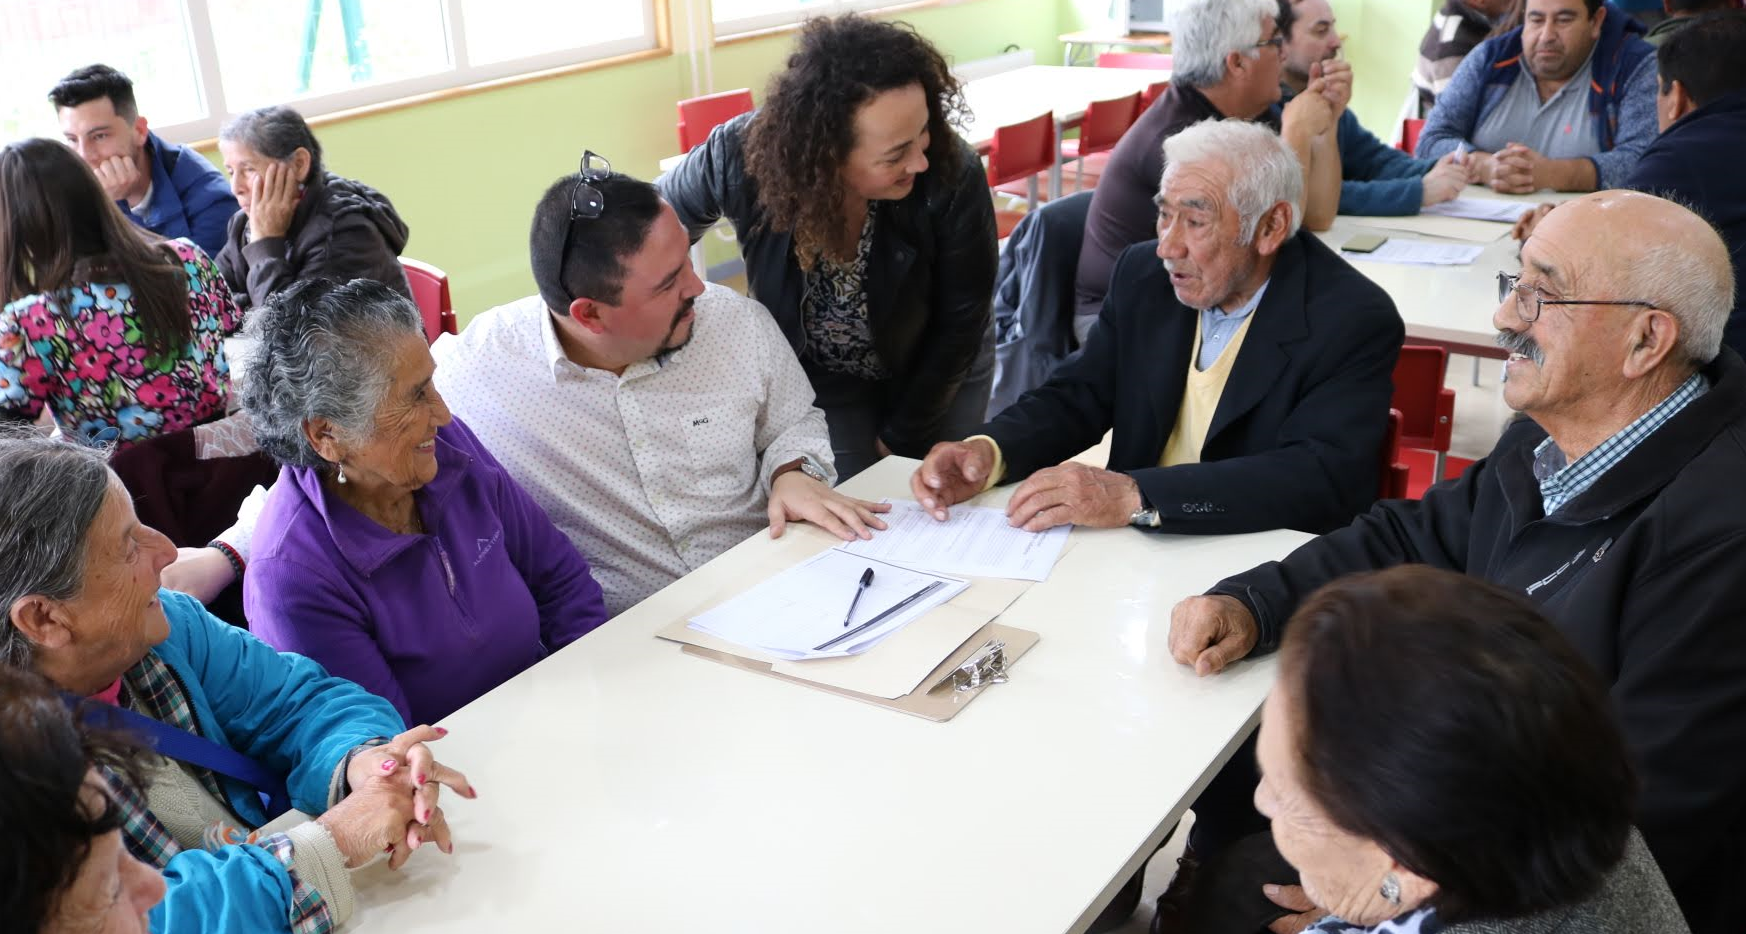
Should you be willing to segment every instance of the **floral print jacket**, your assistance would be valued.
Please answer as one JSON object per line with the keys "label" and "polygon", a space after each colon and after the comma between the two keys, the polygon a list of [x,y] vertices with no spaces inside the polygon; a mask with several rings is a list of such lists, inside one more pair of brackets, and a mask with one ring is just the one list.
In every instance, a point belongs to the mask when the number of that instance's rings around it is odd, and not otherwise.
{"label": "floral print jacket", "polygon": [[188,278],[188,303],[193,325],[193,338],[172,356],[152,352],[145,343],[129,287],[124,283],[82,283],[60,294],[38,294],[19,299],[0,308],[0,415],[34,420],[47,404],[65,434],[87,444],[128,444],[189,427],[224,414],[228,398],[228,367],[220,341],[240,327],[242,315],[216,265],[190,241],[178,238],[165,244],[180,258]]}

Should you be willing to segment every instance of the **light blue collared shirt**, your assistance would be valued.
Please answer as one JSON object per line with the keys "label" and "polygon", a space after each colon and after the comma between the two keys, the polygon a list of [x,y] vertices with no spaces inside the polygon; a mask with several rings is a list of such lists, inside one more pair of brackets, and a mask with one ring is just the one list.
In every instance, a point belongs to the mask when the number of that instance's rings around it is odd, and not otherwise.
{"label": "light blue collared shirt", "polygon": [[1540,487],[1544,514],[1549,516],[1588,489],[1606,472],[1623,460],[1632,450],[1675,415],[1710,389],[1709,383],[1701,373],[1694,373],[1665,399],[1627,426],[1573,462],[1567,462],[1564,453],[1548,438],[1536,447],[1533,470]]}
{"label": "light blue collared shirt", "polygon": [[1263,282],[1250,299],[1232,312],[1226,313],[1215,307],[1200,311],[1201,342],[1198,352],[1196,367],[1197,371],[1205,371],[1215,363],[1248,316],[1257,308],[1270,280]]}

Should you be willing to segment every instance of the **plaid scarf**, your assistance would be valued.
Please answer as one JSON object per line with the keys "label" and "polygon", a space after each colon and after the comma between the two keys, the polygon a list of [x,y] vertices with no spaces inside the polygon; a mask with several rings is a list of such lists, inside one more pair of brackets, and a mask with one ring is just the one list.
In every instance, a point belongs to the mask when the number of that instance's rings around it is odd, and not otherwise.
{"label": "plaid scarf", "polygon": [[[170,667],[150,652],[123,676],[124,701],[133,710],[166,724],[201,736],[185,689]],[[161,870],[184,849],[152,813],[143,793],[106,768],[102,777],[125,816],[121,832],[129,852],[136,858]],[[262,847],[284,866],[293,884],[292,902],[287,915],[292,934],[329,934],[334,928],[332,916],[320,892],[305,883],[292,868],[293,844],[285,834],[275,834],[258,839],[250,832],[240,842]],[[219,802],[228,801],[216,775],[204,768],[188,767],[202,787]],[[216,850],[219,846],[238,843],[232,833],[206,833],[202,848]]]}

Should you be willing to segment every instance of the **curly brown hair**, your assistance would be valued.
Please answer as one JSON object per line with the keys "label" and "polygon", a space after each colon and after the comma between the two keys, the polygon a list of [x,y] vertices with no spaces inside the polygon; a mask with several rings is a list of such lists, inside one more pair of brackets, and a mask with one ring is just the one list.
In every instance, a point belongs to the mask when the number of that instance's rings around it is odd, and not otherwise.
{"label": "curly brown hair", "polygon": [[841,190],[840,170],[855,145],[854,119],[861,106],[882,92],[920,84],[927,98],[929,114],[928,174],[956,175],[960,155],[955,129],[968,115],[960,85],[941,53],[906,23],[876,21],[857,14],[809,19],[784,70],[772,79],[763,105],[751,122],[744,144],[747,171],[757,185],[765,225],[792,233],[797,259],[803,269],[811,269],[822,255],[834,255],[835,234],[846,222],[840,197],[820,195]]}

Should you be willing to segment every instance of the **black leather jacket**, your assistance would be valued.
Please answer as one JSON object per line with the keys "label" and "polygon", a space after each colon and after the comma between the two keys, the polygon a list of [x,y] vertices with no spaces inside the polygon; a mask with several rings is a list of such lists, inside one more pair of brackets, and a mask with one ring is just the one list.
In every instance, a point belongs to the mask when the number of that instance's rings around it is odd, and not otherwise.
{"label": "black leather jacket", "polygon": [[[907,198],[883,205],[876,217],[867,277],[869,322],[879,356],[893,374],[887,385],[881,438],[894,453],[920,457],[937,440],[942,418],[975,359],[989,325],[998,240],[991,198],[979,157],[960,140],[962,159],[956,178],[943,179],[932,169],[922,174]],[[794,255],[792,233],[768,229],[753,180],[746,176],[741,141],[755,114],[745,114],[720,126],[676,168],[655,182],[695,242],[720,218],[726,217],[736,230],[752,296],[768,308],[798,354],[805,340],[802,317],[806,279]]]}

